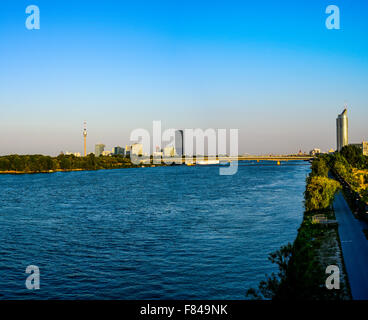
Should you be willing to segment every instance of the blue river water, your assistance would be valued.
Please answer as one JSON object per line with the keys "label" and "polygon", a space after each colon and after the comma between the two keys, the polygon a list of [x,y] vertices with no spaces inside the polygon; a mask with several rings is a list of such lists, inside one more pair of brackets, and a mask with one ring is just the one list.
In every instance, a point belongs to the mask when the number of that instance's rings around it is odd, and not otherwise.
{"label": "blue river water", "polygon": [[[266,274],[277,271],[277,267],[268,261],[268,254],[295,239],[303,214],[303,194],[305,187],[305,179],[310,170],[307,162],[292,162],[278,166],[270,163],[258,164],[250,162],[240,162],[238,173],[232,176],[220,176],[218,166],[182,166],[109,170],[23,175],[0,175],[0,299],[244,299],[247,288],[256,287]],[[37,265],[40,270],[40,290],[28,290],[25,285],[26,276],[25,270],[28,265]]]}

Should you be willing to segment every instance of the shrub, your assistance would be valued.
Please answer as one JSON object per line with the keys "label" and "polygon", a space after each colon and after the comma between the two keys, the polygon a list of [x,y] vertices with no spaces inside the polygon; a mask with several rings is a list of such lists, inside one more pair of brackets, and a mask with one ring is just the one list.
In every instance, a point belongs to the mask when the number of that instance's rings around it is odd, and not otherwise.
{"label": "shrub", "polygon": [[324,177],[315,176],[308,179],[308,183],[304,194],[305,196],[305,207],[307,211],[327,209],[326,208],[330,207],[330,206],[337,191],[341,188],[340,184],[337,181]]}
{"label": "shrub", "polygon": [[328,175],[329,169],[325,160],[321,157],[316,159],[312,162],[312,170],[310,176],[315,176],[328,177]]}

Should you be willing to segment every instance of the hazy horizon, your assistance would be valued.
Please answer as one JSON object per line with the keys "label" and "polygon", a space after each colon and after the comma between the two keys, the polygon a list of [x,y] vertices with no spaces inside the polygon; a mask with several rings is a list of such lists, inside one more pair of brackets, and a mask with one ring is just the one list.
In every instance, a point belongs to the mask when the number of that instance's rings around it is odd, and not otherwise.
{"label": "hazy horizon", "polygon": [[[0,8],[0,103],[2,110],[0,121],[0,155],[13,154],[57,154],[61,151],[83,152],[83,121],[87,121],[88,135],[87,153],[93,152],[95,143],[104,143],[107,149],[128,144],[131,131],[137,128],[152,130],[152,121],[161,119],[163,128],[239,128],[239,153],[260,154],[274,153],[283,154],[320,148],[324,151],[336,148],[336,118],[347,103],[349,122],[349,142],[368,140],[366,120],[368,116],[368,45],[367,38],[368,22],[365,18],[368,8],[367,1],[285,1],[281,4],[270,1],[259,3],[244,1],[148,1],[116,3],[112,1],[40,1],[35,3],[40,9],[40,30],[26,30],[25,25],[25,8],[34,2],[27,1],[5,1]],[[326,7],[334,3],[340,7],[341,30],[328,30],[325,25]]]}

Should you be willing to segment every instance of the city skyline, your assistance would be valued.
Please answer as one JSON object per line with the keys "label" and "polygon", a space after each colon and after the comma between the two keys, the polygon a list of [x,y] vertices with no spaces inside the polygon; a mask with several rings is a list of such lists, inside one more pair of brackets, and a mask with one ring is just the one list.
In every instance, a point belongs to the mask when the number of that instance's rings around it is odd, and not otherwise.
{"label": "city skyline", "polygon": [[[308,152],[305,150],[300,149],[297,151],[286,153],[291,154],[303,153],[303,154],[320,152],[325,153],[329,153],[334,150],[341,151],[341,148],[350,144],[361,145],[361,143],[367,143],[365,139],[357,140],[360,143],[351,143],[349,140],[348,116],[347,115],[348,111],[346,104],[341,114],[338,114],[336,121],[336,149],[332,148],[322,150],[319,148],[313,148]],[[106,145],[100,142],[94,144],[94,152],[87,152],[87,133],[86,120],[83,123],[83,152],[75,151],[70,152],[69,150],[61,150],[57,153],[73,154],[76,156],[85,156],[90,153],[93,153],[98,156],[107,153],[104,155],[123,154],[134,145],[140,145],[142,148],[142,144],[137,141],[129,140],[129,143],[125,144],[125,148],[122,148],[119,144],[112,146],[111,145],[105,150]],[[184,155],[184,145],[185,129],[175,129],[175,140],[172,142],[163,142],[160,150],[163,151],[167,148],[173,148],[175,154],[180,155]],[[150,155],[154,154],[158,147],[151,145]],[[275,154],[283,154],[281,153],[273,153],[269,152],[258,155]],[[205,143],[205,156],[207,153],[207,147]],[[245,155],[250,153],[245,152],[243,153],[239,153],[239,155],[243,154]]]}
{"label": "city skyline", "polygon": [[87,5],[79,1],[48,2],[39,0],[41,16],[41,30],[27,30],[24,25],[26,3],[17,1],[3,4],[0,19],[0,66],[2,70],[0,104],[5,110],[0,121],[0,154],[45,154],[56,155],[62,150],[83,153],[83,143],[80,138],[84,119],[88,124],[87,153],[93,152],[95,144],[101,141],[111,147],[130,144],[129,137],[131,131],[137,128],[151,129],[152,120],[161,120],[165,128],[239,128],[239,154],[292,153],[301,150],[336,148],[335,117],[346,102],[349,107],[350,141],[368,140],[368,134],[365,123],[368,116],[366,84],[368,80],[368,44],[361,40],[367,37],[368,23],[363,17],[368,5],[365,1],[340,1],[341,30],[328,30],[325,26],[327,2],[300,1],[296,6],[291,0],[278,5],[269,1],[261,4],[233,1],[171,3],[167,1],[153,4],[147,1],[140,3],[91,2]]}

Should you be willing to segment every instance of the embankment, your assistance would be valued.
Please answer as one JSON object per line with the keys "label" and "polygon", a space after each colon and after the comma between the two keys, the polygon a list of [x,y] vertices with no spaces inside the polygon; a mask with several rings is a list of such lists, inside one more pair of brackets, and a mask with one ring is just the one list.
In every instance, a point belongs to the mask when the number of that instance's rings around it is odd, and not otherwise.
{"label": "embankment", "polygon": [[[265,280],[260,283],[258,288],[248,290],[247,297],[259,299],[288,300],[351,300],[351,295],[344,264],[338,231],[338,227],[332,205],[335,193],[342,188],[339,183],[332,179],[327,178],[329,170],[325,159],[317,158],[312,163],[312,170],[307,180],[305,195],[305,210],[302,223],[294,242],[269,255],[269,260],[278,265],[278,273],[267,276]],[[330,290],[326,288],[326,279],[330,275],[326,273],[326,268],[330,265],[335,265],[339,267],[340,273],[340,289],[334,289]]]}

